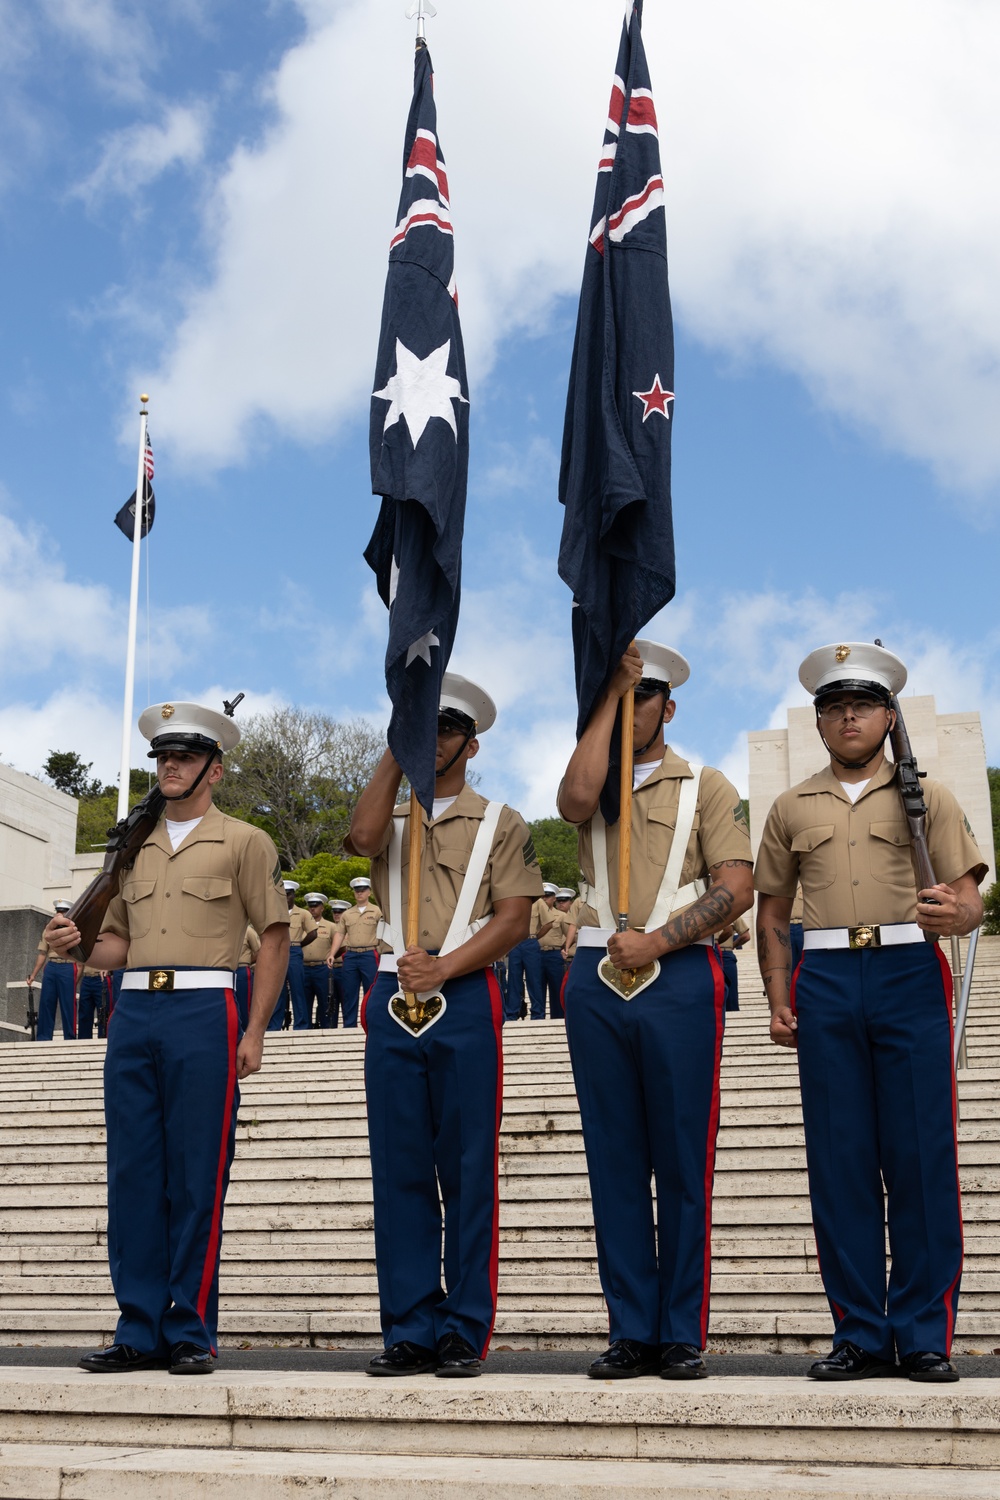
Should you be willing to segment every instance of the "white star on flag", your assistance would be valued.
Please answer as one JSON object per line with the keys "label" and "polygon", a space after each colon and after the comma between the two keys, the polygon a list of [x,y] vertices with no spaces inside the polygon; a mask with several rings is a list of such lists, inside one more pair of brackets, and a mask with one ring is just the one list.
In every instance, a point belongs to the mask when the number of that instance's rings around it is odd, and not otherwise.
{"label": "white star on flag", "polygon": [[447,341],[421,361],[397,338],[396,343],[396,370],[382,390],[374,392],[374,397],[391,402],[383,425],[385,431],[401,419],[405,419],[414,447],[418,444],[431,417],[439,417],[448,423],[457,441],[457,424],[452,401],[468,402],[462,393],[460,381],[446,374],[451,341]]}
{"label": "white star on flag", "polygon": [[413,661],[419,657],[425,661],[428,666],[432,665],[430,651],[433,646],[440,647],[440,640],[433,631],[429,631],[412,644],[408,649],[406,664],[407,668]]}

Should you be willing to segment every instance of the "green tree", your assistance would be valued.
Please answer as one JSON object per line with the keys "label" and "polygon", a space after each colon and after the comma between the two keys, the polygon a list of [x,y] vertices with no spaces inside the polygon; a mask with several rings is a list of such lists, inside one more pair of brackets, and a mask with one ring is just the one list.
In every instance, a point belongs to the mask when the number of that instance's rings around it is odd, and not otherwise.
{"label": "green tree", "polygon": [[1000,869],[1000,767],[989,767],[987,771],[991,803],[993,837],[995,858],[994,867]]}
{"label": "green tree", "polygon": [[75,798],[97,797],[112,789],[105,788],[99,779],[91,779],[92,763],[83,763],[78,753],[74,751],[51,751],[43,767],[43,775],[54,784],[57,789]]}
{"label": "green tree", "polygon": [[[79,800],[76,849],[76,853],[89,853],[105,848],[110,831],[117,821],[117,789],[112,787],[100,787],[100,783],[95,783],[99,789],[98,794],[84,796]],[[133,807],[147,794],[151,777],[148,768],[131,768],[130,775],[129,808]]]}
{"label": "green tree", "polygon": [[545,818],[531,822],[529,826],[544,879],[575,891],[582,879],[578,861],[578,844],[576,828],[558,818]]}
{"label": "green tree", "polygon": [[384,735],[362,720],[343,723],[292,706],[241,721],[242,742],[226,758],[226,774],[215,799],[222,810],[263,827],[274,840],[284,867],[293,868],[322,852],[339,856],[355,805],[385,749]]}
{"label": "green tree", "polygon": [[354,900],[349,881],[361,876],[370,877],[370,862],[367,858],[355,857],[342,858],[332,853],[320,853],[295,865],[286,877],[299,883],[301,891],[297,899],[301,903],[302,895],[310,891],[319,891],[331,899]]}
{"label": "green tree", "polygon": [[1000,935],[1000,881],[993,883],[983,895],[984,915],[982,929],[983,935]]}

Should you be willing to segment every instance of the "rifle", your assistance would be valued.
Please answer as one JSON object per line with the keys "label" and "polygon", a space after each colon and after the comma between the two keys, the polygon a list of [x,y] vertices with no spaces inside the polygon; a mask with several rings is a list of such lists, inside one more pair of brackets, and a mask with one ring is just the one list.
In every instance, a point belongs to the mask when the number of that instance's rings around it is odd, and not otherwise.
{"label": "rifle", "polygon": [[[927,774],[919,771],[897,697],[892,695],[889,703],[895,715],[895,724],[889,736],[896,768],[896,780],[910,832],[912,851],[917,877],[917,890],[926,889],[938,884],[930,858],[926,835],[927,808],[920,781]],[[929,942],[935,941],[935,934],[924,932],[924,939]],[[939,904],[931,898],[926,904]]]}
{"label": "rifle", "polygon": [[78,963],[86,963],[96,942],[112,898],[118,893],[121,874],[132,866],[140,849],[155,827],[167,802],[157,784],[150,791],[119,823],[109,830],[103,868],[69,910],[67,916],[81,931],[81,943],[66,954]]}
{"label": "rifle", "polygon": [[26,1027],[29,1029],[32,1041],[37,1040],[37,1014],[34,1003],[33,986],[28,984],[27,993]]}

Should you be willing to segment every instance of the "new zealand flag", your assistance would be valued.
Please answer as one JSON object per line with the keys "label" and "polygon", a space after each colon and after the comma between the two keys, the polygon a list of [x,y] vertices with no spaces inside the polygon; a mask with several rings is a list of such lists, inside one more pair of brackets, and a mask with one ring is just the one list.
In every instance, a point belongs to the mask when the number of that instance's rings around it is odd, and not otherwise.
{"label": "new zealand flag", "polygon": [[387,690],[393,706],[387,742],[428,814],[434,797],[437,720],[442,678],[450,657],[459,615],[461,559],[468,466],[468,387],[454,281],[454,249],[447,176],[438,139],[430,54],[418,41],[413,98],[407,126],[398,221],[391,243],[370,426],[372,488],[383,497],[380,514],[364,556],[376,574],[379,593],[389,609],[389,636],[385,664]]}
{"label": "new zealand flag", "polygon": [[[590,241],[586,254],[565,421],[559,496],[565,508],[558,572],[574,593],[573,633],[580,736],[628,644],[674,595],[675,580],[670,478],[674,346],[668,282],[663,184],[656,117],[641,33],[642,0],[636,0],[625,18],[597,183]],[[601,802],[606,819],[615,821],[618,809],[617,773],[613,768]]]}

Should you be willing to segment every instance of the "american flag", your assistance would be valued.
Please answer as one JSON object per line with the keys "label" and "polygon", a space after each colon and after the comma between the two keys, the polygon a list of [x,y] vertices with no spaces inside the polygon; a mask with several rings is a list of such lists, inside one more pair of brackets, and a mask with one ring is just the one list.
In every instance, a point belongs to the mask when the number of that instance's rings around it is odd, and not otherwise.
{"label": "american flag", "polygon": [[145,437],[144,468],[147,482],[151,482],[154,475],[154,457],[149,434],[147,429]]}

